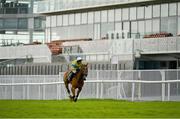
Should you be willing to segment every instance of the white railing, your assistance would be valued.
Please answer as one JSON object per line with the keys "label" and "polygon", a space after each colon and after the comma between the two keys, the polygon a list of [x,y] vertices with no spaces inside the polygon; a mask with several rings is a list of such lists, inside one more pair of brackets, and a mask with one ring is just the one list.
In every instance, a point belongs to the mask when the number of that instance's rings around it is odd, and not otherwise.
{"label": "white railing", "polygon": [[[136,70],[138,71],[132,70],[128,70],[124,71],[120,70],[112,70],[110,71],[90,71],[80,96],[81,99],[85,98],[110,99],[122,99],[134,101],[135,100],[150,100],[173,101],[180,101],[180,88],[179,84],[180,82],[179,78],[180,70],[150,70],[146,71]],[[9,76],[1,75],[0,78],[0,99],[36,99],[41,100],[58,99],[56,100],[63,99],[67,99],[68,97],[63,82],[63,72],[58,75],[42,75],[32,76],[28,75],[14,76],[7,75]]]}

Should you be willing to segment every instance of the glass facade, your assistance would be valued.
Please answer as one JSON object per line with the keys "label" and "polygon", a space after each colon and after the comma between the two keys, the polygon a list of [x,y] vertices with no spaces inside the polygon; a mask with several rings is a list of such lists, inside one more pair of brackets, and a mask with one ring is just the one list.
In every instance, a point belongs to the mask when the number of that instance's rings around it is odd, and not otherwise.
{"label": "glass facade", "polygon": [[[54,17],[50,16],[52,17],[47,16],[46,19],[46,25],[47,29],[51,28],[55,25],[52,26],[51,22],[56,23],[56,27],[54,27],[55,31],[62,31],[55,34],[57,38],[65,39],[72,38],[70,39],[77,38],[91,38],[95,40],[104,38],[108,32],[125,30],[129,32],[130,33],[129,37],[135,38],[139,38],[136,36],[140,36],[140,38],[143,38],[145,34],[146,35],[163,32],[172,33],[174,37],[175,36],[179,34],[180,34],[180,9],[180,2],[175,2],[177,3],[170,3],[154,4],[156,5],[151,4],[146,6],[139,6],[135,7],[135,6],[123,8],[115,8],[92,11],[86,12],[71,13],[60,15],[55,15],[57,18],[57,22],[53,21]],[[49,35],[55,35],[49,30],[47,30]],[[45,37],[50,38],[45,40],[50,41],[52,37]],[[82,37],[80,32],[85,32]],[[87,28],[86,29],[82,31],[81,29]],[[67,34],[63,32],[64,31],[68,32]],[[75,31],[79,29],[81,30],[79,31]],[[165,11],[167,12],[162,12]]]}
{"label": "glass facade", "polygon": [[150,0],[42,0],[44,1],[39,1],[37,4],[37,8],[35,12],[42,12],[40,13],[45,12],[50,12],[67,10],[71,9],[75,9],[91,7],[98,6],[104,6],[116,4],[120,4],[135,3],[139,2],[152,1]]}
{"label": "glass facade", "polygon": [[[45,17],[37,14],[33,15],[33,9],[35,5],[36,7],[36,1],[34,0],[0,0],[0,44],[3,45],[10,45],[10,43],[14,43],[12,45],[20,43],[31,43],[35,41],[45,42],[41,39],[45,39],[44,37],[45,21]],[[55,22],[50,22],[49,20],[49,27],[56,27],[56,16],[51,16],[53,17],[48,19],[53,21]]]}

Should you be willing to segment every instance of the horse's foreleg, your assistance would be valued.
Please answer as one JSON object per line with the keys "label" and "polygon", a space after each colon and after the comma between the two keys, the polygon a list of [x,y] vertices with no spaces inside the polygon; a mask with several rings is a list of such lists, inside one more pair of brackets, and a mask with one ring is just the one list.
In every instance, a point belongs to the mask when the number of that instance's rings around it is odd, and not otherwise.
{"label": "horse's foreleg", "polygon": [[74,100],[75,96],[75,89],[72,85],[71,90],[73,96],[72,97]]}
{"label": "horse's foreleg", "polygon": [[71,98],[69,87],[69,85],[67,81],[65,81],[65,86],[70,98]]}
{"label": "horse's foreleg", "polygon": [[80,93],[82,89],[83,88],[78,88],[77,94],[74,99],[75,103],[76,102]]}

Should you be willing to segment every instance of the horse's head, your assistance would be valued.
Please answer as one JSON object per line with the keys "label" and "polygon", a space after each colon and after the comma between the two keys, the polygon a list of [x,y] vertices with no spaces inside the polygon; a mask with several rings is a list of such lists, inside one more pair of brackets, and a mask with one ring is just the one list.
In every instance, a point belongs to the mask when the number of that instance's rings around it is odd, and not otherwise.
{"label": "horse's head", "polygon": [[88,74],[88,63],[82,63],[81,68],[81,72],[82,70],[83,75],[87,76]]}

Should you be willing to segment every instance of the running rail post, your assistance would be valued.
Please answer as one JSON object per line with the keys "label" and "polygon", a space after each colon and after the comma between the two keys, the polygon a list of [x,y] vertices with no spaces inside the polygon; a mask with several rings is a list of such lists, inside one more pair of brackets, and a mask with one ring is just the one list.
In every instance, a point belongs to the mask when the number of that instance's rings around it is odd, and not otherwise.
{"label": "running rail post", "polygon": [[[166,83],[162,82],[162,92],[161,90],[162,96],[162,101],[165,101],[165,84]],[[160,71],[162,76],[162,81],[165,81],[165,71]]]}

